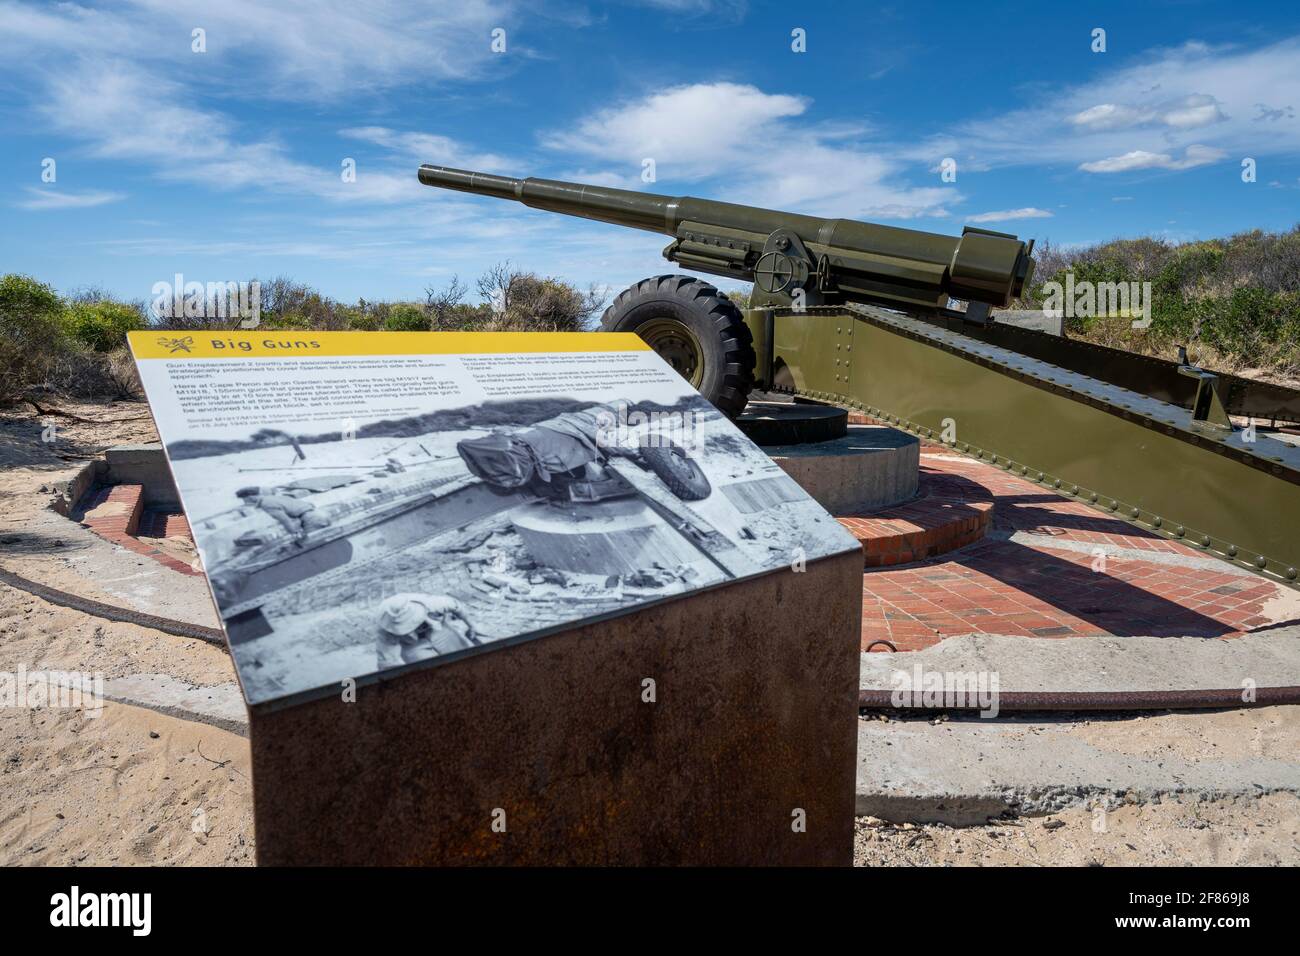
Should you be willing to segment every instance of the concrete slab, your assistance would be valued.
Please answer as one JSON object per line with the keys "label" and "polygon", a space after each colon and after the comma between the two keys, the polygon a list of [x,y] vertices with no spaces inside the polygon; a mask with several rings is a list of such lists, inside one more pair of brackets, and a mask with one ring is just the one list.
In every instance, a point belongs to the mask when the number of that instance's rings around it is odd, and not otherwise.
{"label": "concrete slab", "polygon": [[1198,637],[1085,637],[1052,639],[982,634],[951,637],[931,647],[899,655],[879,653],[861,654],[861,690],[889,691],[898,686],[894,673],[901,670],[911,674],[917,666],[924,672],[996,675],[1000,693],[1114,693],[1242,688],[1250,680],[1255,688],[1300,686],[1300,624],[1263,630],[1228,640]]}
{"label": "concrete slab", "polygon": [[238,685],[234,682],[204,687],[197,687],[166,674],[137,674],[105,680],[104,689],[105,697],[110,700],[143,707],[178,718],[207,724],[245,736],[249,733],[246,707]]}
{"label": "concrete slab", "polygon": [[[221,626],[204,576],[182,575],[153,560],[111,543],[88,529],[52,510],[38,512],[24,523],[22,534],[12,535],[5,548],[31,555],[38,551],[42,561],[24,561],[23,576],[59,589],[93,596],[101,594],[126,608],[157,616],[213,628]],[[72,586],[67,578],[69,572],[85,584],[85,590]],[[62,542],[58,547],[51,546],[54,541]]]}
{"label": "concrete slab", "polygon": [[[859,720],[856,813],[895,822],[944,823],[954,827],[977,824],[1002,814],[1044,814],[1079,805],[1159,802],[1164,796],[1189,795],[1202,799],[1261,795],[1277,791],[1300,792],[1300,763],[1296,762],[1294,715],[1300,708],[1280,708],[1209,715],[1171,715],[1103,721],[1060,722],[1042,718],[984,721],[976,717],[934,724],[921,720],[897,721]],[[1171,722],[1158,737],[1143,731],[1159,721]],[[1217,735],[1204,721],[1222,717]]]}
{"label": "concrete slab", "polygon": [[765,446],[764,451],[812,497],[834,516],[859,515],[905,501],[916,495],[919,481],[919,438],[896,429],[871,425],[850,425],[846,437],[816,443]]}
{"label": "concrete slab", "polygon": [[180,502],[161,442],[116,445],[104,451],[104,459],[107,465],[106,482],[113,484],[138,484],[144,487],[144,503],[151,507],[173,507],[179,509]]}

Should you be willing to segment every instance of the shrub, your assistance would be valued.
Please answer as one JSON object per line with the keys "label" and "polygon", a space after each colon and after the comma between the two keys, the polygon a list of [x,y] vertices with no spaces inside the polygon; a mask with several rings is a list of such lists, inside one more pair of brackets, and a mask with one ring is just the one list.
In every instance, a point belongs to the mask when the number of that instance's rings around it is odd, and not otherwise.
{"label": "shrub", "polygon": [[97,302],[75,303],[67,310],[67,328],[73,339],[96,352],[109,352],[126,346],[126,332],[144,328],[144,316],[136,306],[124,303],[102,300]]}
{"label": "shrub", "polygon": [[1300,229],[1299,225],[1285,233],[1245,232],[1225,238],[1177,244],[1150,238],[1122,240],[1067,251],[1043,242],[1035,248],[1035,279],[1020,301],[1023,307],[1042,308],[1044,283],[1054,281],[1064,284],[1067,271],[1079,282],[1152,282],[1151,327],[1134,331],[1128,318],[1114,317],[1066,318],[1066,332],[1072,336],[1141,353],[1172,357],[1178,345],[1187,345],[1194,359],[1229,371],[1247,368],[1288,377],[1300,374]]}
{"label": "shrub", "polygon": [[594,287],[585,292],[564,281],[512,270],[507,262],[495,266],[478,279],[477,286],[480,295],[492,305],[490,316],[484,315],[481,320],[483,330],[560,331],[580,331],[588,328],[593,314],[603,303],[605,294]]}
{"label": "shrub", "polygon": [[12,274],[0,278],[0,400],[14,400],[30,387],[46,385],[55,362],[70,346],[64,326],[66,306],[50,286],[27,276]]}
{"label": "shrub", "polygon": [[378,329],[380,324],[377,318],[360,307],[341,307],[337,312],[337,317],[343,328],[360,331],[373,331]]}
{"label": "shrub", "polygon": [[383,329],[390,331],[430,331],[430,319],[421,307],[406,303],[400,303],[390,307],[383,323]]}
{"label": "shrub", "polygon": [[123,400],[141,397],[141,389],[134,361],[127,348],[123,347],[107,352],[73,348],[60,353],[53,362],[46,381],[50,389],[60,394],[80,399],[104,399]]}

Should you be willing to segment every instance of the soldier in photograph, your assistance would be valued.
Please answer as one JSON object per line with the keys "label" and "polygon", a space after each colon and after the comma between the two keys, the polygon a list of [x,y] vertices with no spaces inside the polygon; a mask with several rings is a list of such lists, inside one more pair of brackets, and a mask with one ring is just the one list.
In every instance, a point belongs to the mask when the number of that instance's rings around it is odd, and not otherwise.
{"label": "soldier in photograph", "polygon": [[313,503],[274,488],[269,494],[263,488],[247,487],[238,490],[237,495],[247,506],[259,508],[273,518],[293,536],[296,543],[301,546],[308,532],[327,527],[330,521],[318,511]]}
{"label": "soldier in photograph", "polygon": [[466,618],[460,601],[446,595],[403,593],[387,598],[379,607],[377,642],[378,661],[381,669],[462,650],[482,643],[473,626]]}

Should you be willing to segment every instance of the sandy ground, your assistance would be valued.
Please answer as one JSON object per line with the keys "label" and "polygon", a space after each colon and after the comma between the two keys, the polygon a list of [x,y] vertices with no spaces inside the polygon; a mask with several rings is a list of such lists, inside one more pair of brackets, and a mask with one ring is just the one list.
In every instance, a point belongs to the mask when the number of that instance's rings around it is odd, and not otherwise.
{"label": "sandy ground", "polygon": [[[0,708],[0,864],[251,864],[253,840],[247,739],[202,724],[180,720],[109,701],[98,718],[74,709]],[[51,496],[39,490],[42,484],[63,479],[111,444],[155,440],[151,418],[143,403],[80,404],[58,403],[57,408],[90,421],[38,415],[26,406],[0,412],[0,563],[16,572],[87,596],[103,598],[49,553],[5,546],[3,534],[23,530],[25,519],[47,506]],[[161,671],[203,686],[235,679],[228,654],[211,644],[93,617],[47,603],[24,592],[0,585],[0,672],[15,673],[17,669],[101,672],[106,678]],[[42,442],[42,432],[49,422],[55,425],[55,442]]]}
{"label": "sandy ground", "polygon": [[1270,794],[1262,797],[1200,802],[1192,799],[1168,800],[1159,804],[1125,805],[1106,812],[1080,807],[1044,817],[1001,821],[987,826],[960,828],[933,825],[889,824],[870,818],[858,818],[855,836],[855,866],[1179,866],[1300,865],[1300,798],[1293,794]]}
{"label": "sandy ground", "polygon": [[[1104,809],[1094,804],[1042,816],[992,821],[986,826],[957,828],[941,825],[893,824],[871,818],[858,818],[855,837],[856,865],[1063,866],[1167,866],[1300,865],[1300,795],[1274,792],[1263,796],[1202,800],[1191,794],[1140,805],[1132,794]],[[1066,733],[1103,750],[1133,755],[1155,764],[1166,758],[1196,761],[1267,759],[1294,761],[1300,753],[1300,706],[1277,706],[1236,710],[1086,714],[1063,714],[1043,728]]]}
{"label": "sandy ground", "polygon": [[144,709],[108,702],[98,718],[73,710],[0,710],[0,750],[5,754],[0,771],[0,865],[112,865],[157,864],[249,865],[254,861],[249,743],[243,738],[202,724],[166,717]]}
{"label": "sandy ground", "polygon": [[158,440],[147,405],[140,402],[75,403],[42,399],[41,407],[66,413],[62,415],[39,415],[27,404],[0,409],[0,564],[31,579],[111,604],[118,603],[107,594],[95,590],[66,568],[57,541],[24,542],[16,545],[5,540],[6,536],[25,531],[27,519],[48,507],[54,495],[41,487],[73,476],[82,467],[112,445]]}

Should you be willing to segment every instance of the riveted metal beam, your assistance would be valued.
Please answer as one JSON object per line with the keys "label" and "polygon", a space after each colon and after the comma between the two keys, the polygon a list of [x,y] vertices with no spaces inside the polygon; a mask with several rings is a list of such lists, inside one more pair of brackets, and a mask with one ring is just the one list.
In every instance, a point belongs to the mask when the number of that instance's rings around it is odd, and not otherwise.
{"label": "riveted metal beam", "polygon": [[[1248,433],[1229,427],[1207,428],[1195,412],[1007,349],[932,323],[869,306],[775,310],[772,359],[784,391],[859,409],[922,437],[946,441],[950,446],[1159,536],[1186,544],[1281,583],[1296,586],[1300,561],[1300,450],[1262,435],[1250,442]],[[826,352],[827,343],[844,342],[843,322],[853,319],[853,352],[848,374]]]}

